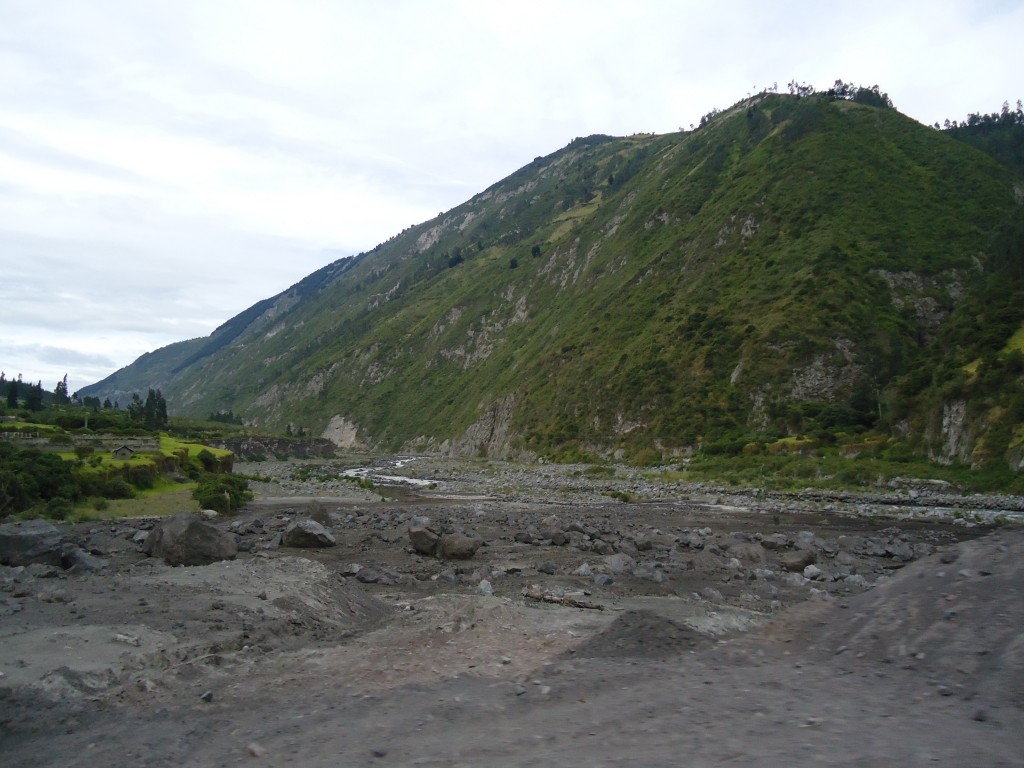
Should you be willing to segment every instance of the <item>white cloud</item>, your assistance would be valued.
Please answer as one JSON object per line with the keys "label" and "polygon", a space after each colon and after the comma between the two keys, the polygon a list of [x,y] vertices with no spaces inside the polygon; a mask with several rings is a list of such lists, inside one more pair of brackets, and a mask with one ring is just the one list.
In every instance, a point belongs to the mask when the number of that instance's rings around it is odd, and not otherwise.
{"label": "white cloud", "polygon": [[459,203],[533,159],[586,134],[673,131],[762,87],[796,78],[824,88],[837,78],[882,87],[901,110],[926,123],[994,109],[1021,96],[1014,53],[1024,22],[1024,3],[963,1],[808,3],[534,0],[512,3],[398,0],[235,0],[140,3],[129,0],[49,0],[43,3],[0,0],[0,244],[4,275],[0,290],[7,320],[0,330],[0,367],[55,381],[68,370],[74,390],[162,344],[204,334],[247,307],[282,290],[339,255],[366,250],[401,230]]}

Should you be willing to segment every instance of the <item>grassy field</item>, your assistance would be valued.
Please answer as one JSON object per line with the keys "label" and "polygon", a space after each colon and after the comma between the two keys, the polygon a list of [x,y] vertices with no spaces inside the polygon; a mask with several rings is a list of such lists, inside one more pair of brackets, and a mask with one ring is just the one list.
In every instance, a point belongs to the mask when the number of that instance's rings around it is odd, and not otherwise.
{"label": "grassy field", "polygon": [[138,493],[133,499],[106,500],[106,506],[98,511],[91,500],[77,505],[68,520],[79,522],[142,517],[159,517],[168,516],[184,511],[198,511],[199,505],[192,497],[192,491],[196,487],[194,483],[160,487]]}

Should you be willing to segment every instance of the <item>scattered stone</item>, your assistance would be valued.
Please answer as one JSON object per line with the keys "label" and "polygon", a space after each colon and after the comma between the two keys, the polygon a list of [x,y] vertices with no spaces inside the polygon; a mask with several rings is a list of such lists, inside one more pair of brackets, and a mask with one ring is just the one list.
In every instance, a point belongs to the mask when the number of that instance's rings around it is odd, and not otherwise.
{"label": "scattered stone", "polygon": [[69,547],[63,552],[61,561],[64,568],[68,570],[73,570],[77,572],[93,572],[102,570],[109,567],[109,561],[95,556],[78,547]]}
{"label": "scattered stone", "polygon": [[199,697],[203,702],[210,703],[213,699],[213,692],[208,690],[203,693]]}
{"label": "scattered stone", "polygon": [[52,566],[41,563],[32,563],[25,568],[26,573],[35,578],[40,579],[63,578],[64,574],[61,570]]}
{"label": "scattered stone", "polygon": [[749,564],[761,564],[766,562],[766,553],[764,548],[760,543],[732,540],[727,547],[727,551],[732,557]]}
{"label": "scattered stone", "polygon": [[780,564],[784,570],[795,573],[802,573],[807,566],[815,563],[817,558],[816,553],[812,550],[796,550],[796,551],[784,553],[780,559]]}
{"label": "scattered stone", "polygon": [[267,755],[267,749],[258,743],[256,742],[252,742],[246,746],[246,751],[249,756],[255,758],[261,758]]}
{"label": "scattered stone", "polygon": [[536,568],[537,571],[548,575],[553,575],[558,572],[558,567],[553,561],[546,561],[538,564]]}
{"label": "scattered stone", "polygon": [[713,587],[708,586],[701,590],[701,596],[706,599],[713,602],[722,602],[724,598],[721,592]]}
{"label": "scattered stone", "polygon": [[361,568],[355,576],[356,580],[361,583],[370,584],[378,583],[381,579],[381,573],[372,568]]}
{"label": "scattered stone", "polygon": [[820,568],[813,564],[810,564],[805,567],[803,571],[803,578],[810,580],[821,580],[823,577],[823,573]]}
{"label": "scattered stone", "polygon": [[588,563],[583,563],[577,568],[573,572],[574,575],[584,577],[590,577],[593,575],[593,571],[591,567]]}
{"label": "scattered stone", "polygon": [[488,596],[493,595],[493,588],[489,580],[484,579],[480,581],[478,587],[478,591],[481,595]]}
{"label": "scattered stone", "polygon": [[621,552],[616,554],[606,556],[603,561],[606,569],[611,573],[617,575],[621,575],[631,572],[635,566],[635,560],[627,554]]}
{"label": "scattered stone", "polygon": [[52,591],[45,591],[37,593],[36,597],[40,602],[47,603],[67,603],[71,602],[72,598],[68,593],[62,590],[54,590]]}
{"label": "scattered stone", "polygon": [[610,586],[614,584],[614,579],[610,576],[606,574],[598,574],[594,576],[594,581],[595,585],[600,586]]}
{"label": "scattered stone", "polygon": [[336,539],[322,524],[310,519],[300,519],[289,523],[283,532],[281,542],[283,546],[298,548],[318,548],[336,546]]}

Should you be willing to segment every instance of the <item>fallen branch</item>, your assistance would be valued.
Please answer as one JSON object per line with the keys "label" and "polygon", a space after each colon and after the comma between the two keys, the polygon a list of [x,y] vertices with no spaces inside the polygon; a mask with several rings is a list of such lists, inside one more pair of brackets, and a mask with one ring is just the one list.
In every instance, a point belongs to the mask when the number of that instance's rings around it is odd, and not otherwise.
{"label": "fallen branch", "polygon": [[557,596],[549,593],[541,592],[537,587],[528,587],[523,589],[522,594],[525,598],[538,601],[552,603],[570,607],[574,607],[583,609],[604,610],[604,606],[600,604],[587,601],[578,600],[570,597],[562,596]]}

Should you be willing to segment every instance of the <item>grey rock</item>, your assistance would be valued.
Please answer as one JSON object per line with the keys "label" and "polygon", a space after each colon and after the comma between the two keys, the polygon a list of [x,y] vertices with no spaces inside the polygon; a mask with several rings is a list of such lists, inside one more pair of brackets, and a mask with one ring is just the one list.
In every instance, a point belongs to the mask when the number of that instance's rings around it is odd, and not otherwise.
{"label": "grey rock", "polygon": [[781,566],[784,570],[796,573],[802,573],[807,566],[815,563],[817,558],[815,552],[811,550],[796,550],[796,551],[784,553],[780,559]]}
{"label": "grey rock", "polygon": [[42,563],[33,563],[24,568],[24,572],[36,579],[60,578],[67,578],[63,571],[50,565]]}
{"label": "grey rock", "polygon": [[598,574],[594,576],[594,581],[595,585],[600,586],[610,586],[614,584],[614,579],[610,576],[606,574]]}
{"label": "grey rock", "polygon": [[802,576],[806,579],[811,580],[820,580],[823,578],[823,574],[820,568],[813,564],[810,564],[804,568]]}
{"label": "grey rock", "polygon": [[168,565],[177,566],[204,565],[225,560],[234,559],[237,555],[237,545],[234,537],[203,520],[200,516],[188,513],[179,513],[154,527],[147,539],[144,550],[149,555],[162,558]]}
{"label": "grey rock", "polygon": [[478,587],[478,591],[481,595],[488,596],[493,594],[493,588],[489,580],[484,579],[479,582]]}
{"label": "grey rock", "polygon": [[442,535],[438,551],[441,557],[448,559],[462,560],[472,558],[483,542],[479,539],[460,533]]}
{"label": "grey rock", "polygon": [[750,564],[762,564],[766,562],[766,553],[764,547],[760,544],[756,542],[750,542],[735,540],[731,540],[727,546],[727,551],[732,557],[736,558],[742,562]]}
{"label": "grey rock", "polygon": [[282,533],[282,545],[295,548],[318,548],[336,546],[336,539],[322,524],[310,519],[302,519],[291,522]]}
{"label": "grey rock", "polygon": [[30,520],[0,525],[0,564],[12,566],[27,565],[38,563],[60,567],[64,537],[57,528],[43,520]]}
{"label": "grey rock", "polygon": [[619,553],[606,556],[603,561],[605,567],[610,573],[618,575],[631,572],[635,566],[635,560],[626,553]]}
{"label": "grey rock", "polygon": [[638,535],[633,540],[633,544],[638,552],[644,552],[651,551],[654,546],[654,542],[649,538],[644,535]]}
{"label": "grey rock", "polygon": [[109,561],[91,554],[78,547],[70,547],[65,549],[62,555],[62,564],[65,569],[80,572],[93,572],[102,570],[109,566]]}
{"label": "grey rock", "polygon": [[411,546],[418,553],[430,556],[436,556],[441,536],[431,525],[429,518],[417,517],[410,521],[408,532]]}
{"label": "grey rock", "polygon": [[803,577],[802,573],[792,572],[788,572],[783,575],[782,582],[789,586],[803,586],[807,580]]}
{"label": "grey rock", "polygon": [[612,545],[604,540],[599,539],[594,541],[591,548],[594,552],[600,555],[611,555],[614,553],[614,549]]}
{"label": "grey rock", "polygon": [[548,561],[537,564],[536,568],[537,571],[548,575],[554,575],[558,570],[558,566],[553,562]]}
{"label": "grey rock", "polygon": [[375,569],[367,567],[368,568],[361,568],[355,575],[356,580],[362,583],[371,584],[378,583],[381,579],[381,574]]}
{"label": "grey rock", "polygon": [[801,531],[797,534],[795,542],[798,549],[814,549],[823,547],[823,543],[813,531]]}
{"label": "grey rock", "polygon": [[663,570],[652,565],[648,564],[642,564],[633,569],[632,574],[634,578],[643,579],[656,583],[664,583],[667,578]]}

